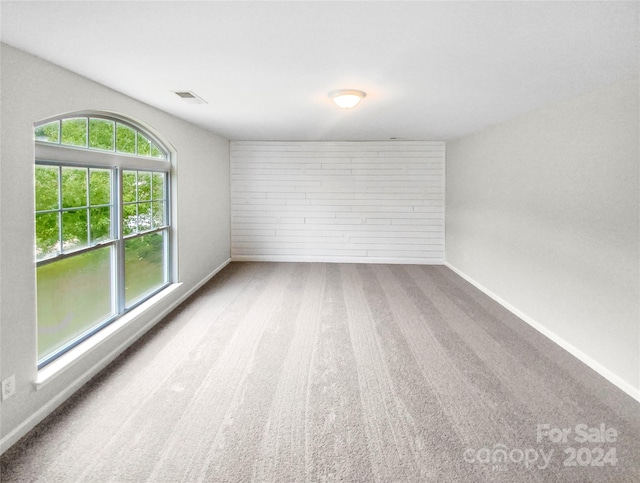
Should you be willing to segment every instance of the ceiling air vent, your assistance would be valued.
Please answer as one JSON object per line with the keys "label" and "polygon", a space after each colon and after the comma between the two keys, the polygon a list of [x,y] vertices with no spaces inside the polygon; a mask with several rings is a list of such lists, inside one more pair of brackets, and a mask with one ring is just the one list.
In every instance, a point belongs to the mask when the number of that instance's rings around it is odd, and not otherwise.
{"label": "ceiling air vent", "polygon": [[194,93],[190,91],[173,91],[176,95],[183,99],[186,102],[192,104],[207,104],[207,101],[206,101]]}

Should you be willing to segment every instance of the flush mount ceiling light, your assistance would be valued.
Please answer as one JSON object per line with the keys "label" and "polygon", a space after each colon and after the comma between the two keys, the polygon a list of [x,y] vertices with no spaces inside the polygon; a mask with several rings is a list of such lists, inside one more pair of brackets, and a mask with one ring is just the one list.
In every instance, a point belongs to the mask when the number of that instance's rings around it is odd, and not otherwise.
{"label": "flush mount ceiling light", "polygon": [[366,96],[365,92],[359,90],[349,89],[344,89],[340,90],[336,90],[329,93],[329,96],[338,107],[344,109],[350,109],[354,107]]}

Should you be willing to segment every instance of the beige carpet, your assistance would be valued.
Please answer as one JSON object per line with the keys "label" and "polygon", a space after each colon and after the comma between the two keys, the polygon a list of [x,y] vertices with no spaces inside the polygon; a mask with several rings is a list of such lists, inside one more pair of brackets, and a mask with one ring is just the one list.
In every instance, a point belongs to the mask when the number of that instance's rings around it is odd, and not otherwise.
{"label": "beige carpet", "polygon": [[[640,481],[640,405],[446,268],[433,266],[265,263],[233,263],[2,457],[2,481],[91,482],[399,481],[577,481]],[[604,426],[618,432],[615,442],[575,442],[581,424],[590,429]],[[550,442],[558,428],[570,428],[567,442]],[[549,429],[538,443],[537,427]]]}

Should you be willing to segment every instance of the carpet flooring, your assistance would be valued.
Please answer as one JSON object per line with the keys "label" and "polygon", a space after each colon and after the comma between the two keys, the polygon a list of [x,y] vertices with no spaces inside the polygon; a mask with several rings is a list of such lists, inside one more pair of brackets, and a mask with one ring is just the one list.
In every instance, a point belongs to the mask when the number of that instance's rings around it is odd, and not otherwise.
{"label": "carpet flooring", "polygon": [[293,482],[302,481],[393,482],[640,481],[640,404],[443,266],[274,263],[232,263],[1,457],[2,482]]}

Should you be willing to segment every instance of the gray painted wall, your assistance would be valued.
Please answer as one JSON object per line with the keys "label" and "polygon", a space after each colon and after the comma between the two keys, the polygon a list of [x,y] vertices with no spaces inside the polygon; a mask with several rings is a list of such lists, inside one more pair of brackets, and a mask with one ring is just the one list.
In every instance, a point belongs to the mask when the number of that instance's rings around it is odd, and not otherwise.
{"label": "gray painted wall", "polygon": [[[86,378],[86,372],[120,345],[127,342],[134,334],[204,280],[218,267],[227,261],[230,255],[229,186],[229,141],[49,63],[8,46],[1,45],[1,124],[0,203],[1,222],[0,243],[0,309],[1,379],[16,374],[17,395],[1,403],[1,434],[3,438],[17,428],[21,433],[52,409],[51,403],[59,402]],[[57,378],[36,391],[33,383],[37,374],[36,364],[35,283],[33,203],[33,172],[34,158],[33,123],[44,118],[75,110],[103,110],[115,112],[143,122],[162,135],[176,150],[177,209],[173,211],[178,223],[178,259],[179,281],[184,283],[160,304],[134,321]]]}
{"label": "gray painted wall", "polygon": [[620,83],[568,101],[546,107],[521,117],[447,144],[446,184],[446,259],[448,263],[540,325],[542,329],[591,363],[633,393],[640,394],[639,223],[639,156],[638,79]]}

